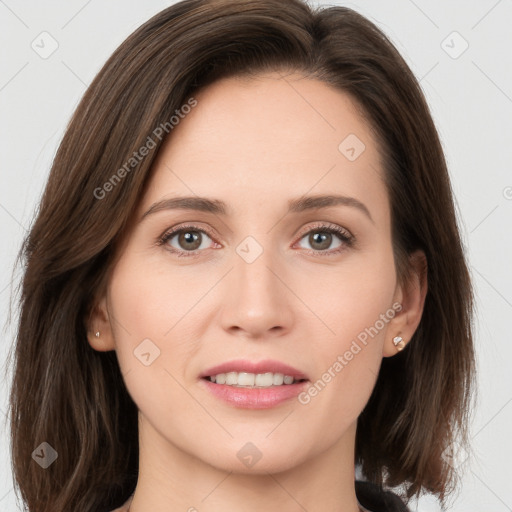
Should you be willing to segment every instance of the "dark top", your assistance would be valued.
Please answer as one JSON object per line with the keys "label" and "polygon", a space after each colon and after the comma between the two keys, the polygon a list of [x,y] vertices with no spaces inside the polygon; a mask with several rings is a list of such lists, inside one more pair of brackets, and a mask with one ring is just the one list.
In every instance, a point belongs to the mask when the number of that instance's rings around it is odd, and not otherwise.
{"label": "dark top", "polygon": [[361,505],[370,512],[410,512],[399,496],[392,492],[382,490],[375,484],[368,482],[356,480],[355,485],[356,496],[360,504]]}

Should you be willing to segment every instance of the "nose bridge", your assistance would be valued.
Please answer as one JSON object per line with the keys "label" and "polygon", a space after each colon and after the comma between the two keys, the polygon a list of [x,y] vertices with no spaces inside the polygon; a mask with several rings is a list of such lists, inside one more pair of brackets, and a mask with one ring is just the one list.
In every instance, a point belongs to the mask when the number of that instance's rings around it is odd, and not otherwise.
{"label": "nose bridge", "polygon": [[242,242],[236,249],[237,255],[235,259],[235,267],[236,283],[240,285],[239,292],[246,293],[254,299],[260,298],[261,294],[275,296],[276,290],[274,291],[276,276],[269,270],[276,266],[276,251],[266,243],[264,248],[261,244],[256,245],[255,239]]}
{"label": "nose bridge", "polygon": [[286,278],[278,274],[282,272],[277,249],[269,245],[272,237],[262,237],[258,240],[254,237],[249,236],[236,247],[234,258],[234,267],[230,277],[229,290],[230,299],[226,301],[223,316],[224,327],[230,329],[237,328],[244,331],[253,336],[261,335],[268,330],[279,328],[288,329],[291,321],[291,312],[289,308],[289,292],[283,282]]}

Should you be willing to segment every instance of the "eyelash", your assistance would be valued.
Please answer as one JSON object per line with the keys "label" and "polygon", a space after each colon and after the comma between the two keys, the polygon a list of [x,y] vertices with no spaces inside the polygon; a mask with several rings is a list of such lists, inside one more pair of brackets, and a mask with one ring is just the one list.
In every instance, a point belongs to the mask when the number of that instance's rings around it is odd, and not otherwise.
{"label": "eyelash", "polygon": [[[321,233],[328,233],[337,235],[344,245],[336,249],[326,251],[310,249],[305,249],[307,254],[318,255],[322,257],[327,257],[336,255],[348,248],[354,247],[355,241],[355,237],[345,229],[335,225],[320,223],[300,235],[299,242],[306,236],[314,232]],[[189,225],[182,225],[177,228],[174,228],[164,233],[157,241],[157,246],[163,246],[176,235],[184,232],[191,231],[203,233],[213,240],[213,235],[206,229],[191,224]],[[174,248],[167,248],[165,249],[179,257],[196,257],[204,250],[185,251],[181,251]]]}

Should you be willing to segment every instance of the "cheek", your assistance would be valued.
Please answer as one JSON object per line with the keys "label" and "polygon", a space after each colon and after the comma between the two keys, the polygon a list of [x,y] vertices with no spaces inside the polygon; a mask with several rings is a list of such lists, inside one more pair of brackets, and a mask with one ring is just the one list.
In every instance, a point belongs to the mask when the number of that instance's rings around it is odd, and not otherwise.
{"label": "cheek", "polygon": [[165,254],[142,255],[127,248],[125,257],[118,262],[110,280],[110,293],[113,315],[118,324],[114,326],[117,338],[123,339],[128,331],[131,338],[138,338],[152,337],[163,341],[169,338],[174,330],[179,329],[178,323],[214,282],[212,277],[211,283],[203,281],[194,275],[193,266],[172,269],[172,264],[166,260]]}
{"label": "cheek", "polygon": [[[155,262],[128,250],[113,271],[109,285],[109,310],[119,364],[124,374],[134,370],[132,379],[140,373],[144,379],[152,379],[156,373],[165,378],[170,376],[165,371],[176,374],[177,362],[184,363],[192,356],[198,345],[194,341],[195,336],[192,332],[187,336],[183,331],[187,325],[187,313],[206,291],[196,281],[192,287],[191,282],[186,276],[168,272],[164,261]],[[159,385],[156,380],[153,384],[157,389]]]}
{"label": "cheek", "polygon": [[[316,335],[310,334],[311,343],[316,360],[314,385],[302,396],[301,402],[325,420],[336,418],[336,424],[340,425],[348,419],[354,420],[363,409],[373,389],[382,359],[382,350],[390,320],[396,315],[392,305],[396,282],[391,246],[388,252],[381,251],[351,258],[335,272],[327,276],[324,271],[304,279],[301,284],[302,293],[310,308],[322,321],[315,320],[318,330]],[[314,294],[311,285],[312,278],[315,283]],[[318,332],[326,333],[318,337]]]}
{"label": "cheek", "polygon": [[138,408],[144,416],[152,418],[160,416],[170,429],[172,408],[165,412],[165,404],[179,403],[181,410],[186,410],[190,402],[188,395],[180,384],[183,380],[183,369],[199,346],[183,333],[187,321],[182,321],[191,305],[183,293],[190,288],[175,286],[181,282],[173,275],[162,273],[162,262],[157,265],[144,258],[138,257],[136,252],[127,251],[125,256],[120,260],[113,271],[109,285],[109,310],[116,347],[117,358],[129,393]]}
{"label": "cheek", "polygon": [[[381,339],[386,330],[389,319],[393,314],[392,303],[396,285],[396,279],[392,249],[389,245],[387,249],[383,248],[370,251],[350,254],[344,261],[330,267],[309,267],[309,272],[299,273],[295,289],[317,319],[318,333],[324,333],[311,339],[319,341],[317,349],[324,352],[326,346],[340,351],[359,335],[363,342],[366,333],[371,330],[372,338]],[[381,320],[387,313],[386,322]],[[375,334],[374,327],[380,332]]]}

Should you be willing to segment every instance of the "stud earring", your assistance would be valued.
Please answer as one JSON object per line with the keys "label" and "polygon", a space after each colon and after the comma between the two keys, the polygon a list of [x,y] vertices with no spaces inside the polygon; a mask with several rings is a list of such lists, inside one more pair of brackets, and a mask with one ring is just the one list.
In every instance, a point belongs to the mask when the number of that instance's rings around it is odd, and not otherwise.
{"label": "stud earring", "polygon": [[395,338],[394,336],[393,342],[398,351],[402,351],[405,346],[405,344],[402,337],[400,336],[396,336]]}
{"label": "stud earring", "polygon": [[98,330],[95,334],[95,337],[99,338],[100,337],[100,333]]}

